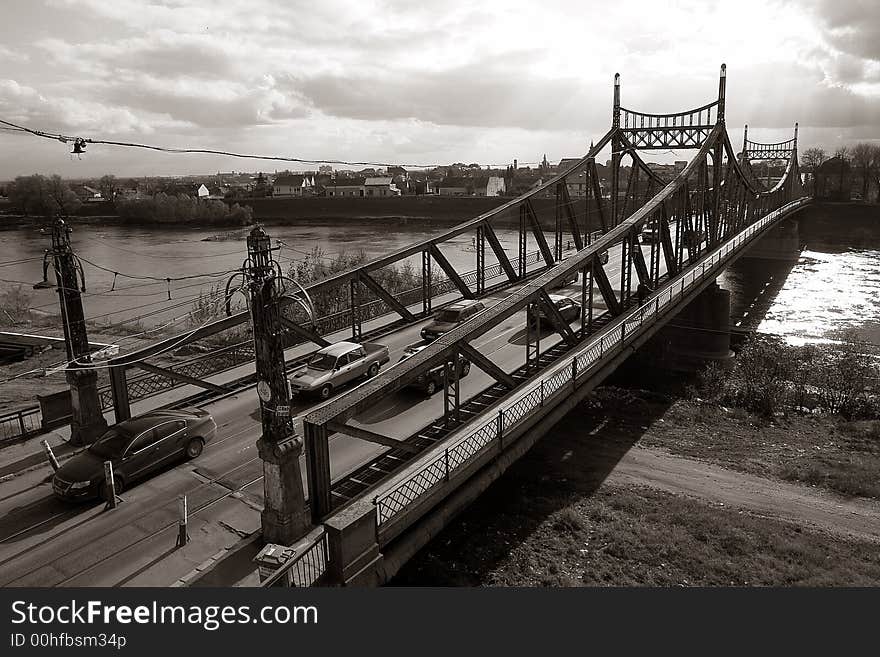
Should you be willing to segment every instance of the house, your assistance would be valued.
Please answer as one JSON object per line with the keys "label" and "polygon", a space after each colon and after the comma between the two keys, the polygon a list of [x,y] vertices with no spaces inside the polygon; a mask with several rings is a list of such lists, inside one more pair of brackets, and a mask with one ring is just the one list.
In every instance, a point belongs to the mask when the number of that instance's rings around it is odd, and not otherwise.
{"label": "house", "polygon": [[503,194],[506,190],[504,179],[499,176],[484,176],[471,179],[473,182],[473,194],[477,196],[498,196]]}
{"label": "house", "polygon": [[202,183],[198,188],[196,194],[199,199],[206,199],[210,196],[210,192],[207,186]]}
{"label": "house", "polygon": [[73,191],[81,201],[87,202],[92,201],[98,201],[102,200],[102,195],[100,191],[87,185],[81,185],[74,187]]}
{"label": "house", "polygon": [[280,174],[275,179],[273,186],[273,196],[293,196],[300,197],[305,195],[313,189],[315,184],[313,176],[309,175]]}
{"label": "house", "polygon": [[377,197],[400,196],[400,190],[395,186],[392,177],[384,176],[382,177],[369,177],[365,179],[364,186],[364,195],[368,197]]}
{"label": "house", "polygon": [[337,177],[335,181],[326,187],[326,195],[330,197],[363,197],[365,194],[365,179],[361,178],[341,178]]}

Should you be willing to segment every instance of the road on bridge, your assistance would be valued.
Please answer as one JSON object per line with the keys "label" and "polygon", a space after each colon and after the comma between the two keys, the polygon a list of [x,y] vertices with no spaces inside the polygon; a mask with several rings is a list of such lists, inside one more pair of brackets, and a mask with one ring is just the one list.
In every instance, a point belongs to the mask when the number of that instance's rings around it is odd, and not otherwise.
{"label": "road on bridge", "polygon": [[[173,466],[122,493],[124,501],[113,511],[105,512],[103,503],[73,506],[54,499],[50,484],[51,470],[46,466],[27,471],[0,485],[0,586],[71,586],[170,585],[210,557],[259,530],[263,491],[262,466],[254,443],[261,433],[258,398],[253,388],[204,405],[218,423],[218,437],[197,460]],[[396,439],[405,439],[443,414],[443,395],[439,392],[429,399],[417,391],[402,390],[351,422]],[[517,313],[473,345],[503,369],[511,371],[523,363],[525,347],[525,313]],[[335,433],[330,439],[331,475],[334,482],[389,448]],[[428,319],[396,330],[381,340],[389,349],[392,364],[397,361],[406,346],[419,341],[419,332]],[[177,497],[186,494],[190,510],[189,545],[175,550],[177,533]],[[469,375],[461,381],[461,399],[467,399],[495,382],[481,370],[473,366]],[[612,253],[606,269],[611,281],[620,279],[620,253]],[[559,342],[559,336],[545,328],[541,342],[543,350]],[[291,410],[296,415],[304,414],[314,403],[300,399]],[[559,291],[579,300],[580,282]],[[507,295],[503,290],[484,299],[487,306]],[[598,290],[593,290],[597,315],[604,310]]]}

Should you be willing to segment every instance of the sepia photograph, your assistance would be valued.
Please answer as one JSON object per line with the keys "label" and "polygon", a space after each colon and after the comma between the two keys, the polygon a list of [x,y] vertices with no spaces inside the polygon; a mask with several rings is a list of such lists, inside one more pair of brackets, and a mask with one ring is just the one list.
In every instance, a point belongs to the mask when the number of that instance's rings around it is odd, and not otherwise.
{"label": "sepia photograph", "polygon": [[[122,624],[247,624],[241,634],[256,638],[263,624],[317,624],[319,600],[382,613],[384,597],[351,597],[379,587],[412,614],[425,588],[473,611],[494,604],[475,590],[511,591],[511,602],[536,590],[578,589],[597,600],[617,589],[872,588],[880,585],[880,3],[870,0],[503,1],[426,3],[405,1],[2,0],[0,24],[0,590],[9,597],[10,647],[135,649]],[[208,590],[232,600],[301,602],[302,606],[205,614],[195,601]],[[48,629],[65,615],[118,628],[100,638],[86,626]],[[27,596],[58,596],[69,607],[32,607]],[[111,599],[132,604],[127,588],[151,605],[98,608]],[[162,602],[190,599],[195,622]]]}

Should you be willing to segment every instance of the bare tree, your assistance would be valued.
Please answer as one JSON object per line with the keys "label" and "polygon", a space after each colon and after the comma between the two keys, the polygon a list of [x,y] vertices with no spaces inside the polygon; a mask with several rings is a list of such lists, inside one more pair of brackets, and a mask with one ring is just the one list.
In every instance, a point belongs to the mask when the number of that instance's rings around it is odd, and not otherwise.
{"label": "bare tree", "polygon": [[840,146],[835,150],[834,157],[838,158],[846,162],[849,162],[851,156],[850,149],[846,146]]}
{"label": "bare tree", "polygon": [[801,155],[801,165],[811,173],[814,174],[820,165],[827,159],[827,155],[824,149],[820,147],[812,147],[805,150]]}
{"label": "bare tree", "polygon": [[862,182],[862,200],[868,201],[868,190],[871,173],[876,164],[874,160],[875,156],[873,145],[866,142],[859,142],[852,147],[851,152],[852,163],[857,173],[861,176]]}

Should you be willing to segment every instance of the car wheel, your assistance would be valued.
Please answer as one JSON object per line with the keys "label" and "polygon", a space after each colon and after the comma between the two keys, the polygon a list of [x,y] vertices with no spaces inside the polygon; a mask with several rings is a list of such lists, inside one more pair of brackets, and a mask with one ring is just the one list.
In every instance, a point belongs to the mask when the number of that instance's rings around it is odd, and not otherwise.
{"label": "car wheel", "polygon": [[375,377],[378,373],[380,368],[378,363],[374,363],[370,365],[366,375],[370,378]]}
{"label": "car wheel", "polygon": [[322,399],[328,399],[332,394],[333,389],[331,384],[324,384],[319,390],[319,397]]}
{"label": "car wheel", "polygon": [[426,383],[425,390],[428,396],[432,396],[437,390],[437,386],[436,381],[430,380]]}
{"label": "car wheel", "polygon": [[470,370],[470,362],[467,362],[463,364],[461,368],[461,372],[460,376],[463,377],[468,375]]}
{"label": "car wheel", "polygon": [[204,442],[202,438],[198,437],[190,439],[186,447],[186,457],[189,459],[194,459],[201,455],[204,447]]}
{"label": "car wheel", "polygon": [[[118,476],[114,475],[113,479],[116,495],[119,496],[124,490],[124,481]],[[109,486],[106,485],[106,480],[101,486],[101,496],[105,501],[109,502],[111,497]]]}

